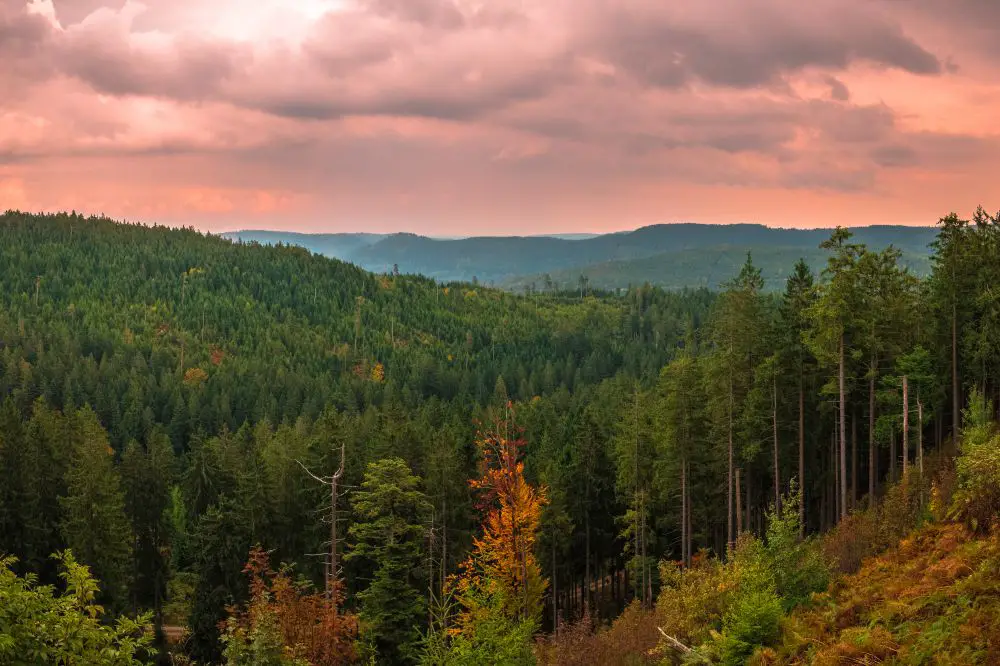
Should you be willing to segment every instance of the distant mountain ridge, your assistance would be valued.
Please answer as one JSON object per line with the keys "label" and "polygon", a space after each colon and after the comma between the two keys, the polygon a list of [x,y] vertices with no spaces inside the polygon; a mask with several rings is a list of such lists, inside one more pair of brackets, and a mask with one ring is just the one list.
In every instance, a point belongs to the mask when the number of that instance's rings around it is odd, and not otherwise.
{"label": "distant mountain ridge", "polygon": [[[314,234],[250,230],[221,234],[234,241],[297,245],[319,254],[347,261],[374,272],[389,272],[396,266],[400,272],[421,274],[443,281],[478,281],[516,289],[548,284],[574,287],[582,274],[593,287],[615,289],[646,282],[669,288],[716,286],[733,275],[750,251],[763,272],[769,288],[780,288],[795,262],[802,257],[818,272],[825,263],[825,253],[818,248],[833,229],[784,229],[755,224],[720,225],[680,223],[645,226],[632,231],[597,235],[523,236],[487,236],[452,239],[437,239],[410,233],[379,234],[359,233]],[[929,271],[930,244],[935,238],[936,228],[881,225],[852,228],[856,241],[878,250],[891,244],[902,250],[904,262],[920,275]]]}

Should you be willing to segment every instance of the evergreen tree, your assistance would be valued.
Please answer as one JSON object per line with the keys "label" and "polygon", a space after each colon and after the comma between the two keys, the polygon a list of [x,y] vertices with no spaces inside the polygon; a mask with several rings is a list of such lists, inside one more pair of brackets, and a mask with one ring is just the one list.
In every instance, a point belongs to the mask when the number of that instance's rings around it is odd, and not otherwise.
{"label": "evergreen tree", "polygon": [[60,499],[63,512],[61,530],[66,543],[80,560],[89,566],[100,583],[103,597],[116,609],[126,608],[131,579],[133,534],[125,512],[125,501],[118,472],[114,465],[114,453],[95,413],[88,407],[84,407],[71,416],[69,428],[70,463],[66,473],[66,495]]}
{"label": "evergreen tree", "polygon": [[167,583],[169,563],[167,556],[169,544],[171,491],[174,475],[174,456],[170,440],[162,431],[153,431],[144,446],[133,440],[123,454],[120,469],[126,509],[135,539],[133,547],[133,608],[153,608],[155,620],[159,621]]}
{"label": "evergreen tree", "polygon": [[835,492],[839,518],[847,516],[847,372],[849,337],[854,331],[856,314],[859,310],[860,292],[857,265],[865,250],[864,246],[851,243],[852,233],[845,228],[839,226],[821,246],[831,252],[827,268],[823,271],[824,281],[819,285],[817,300],[808,311],[812,324],[808,336],[810,348],[824,367],[834,369],[834,377],[825,389],[826,393],[837,396],[838,403],[836,425],[838,448],[837,463],[839,484]]}
{"label": "evergreen tree", "polygon": [[361,561],[371,573],[366,585],[357,595],[362,632],[361,639],[377,662],[406,664],[417,662],[421,637],[420,626],[426,618],[426,602],[424,594],[427,578],[423,548],[427,521],[432,507],[420,487],[420,481],[401,458],[388,458],[369,464],[361,488],[353,497],[353,522],[348,533],[353,546],[347,555],[348,561]]}

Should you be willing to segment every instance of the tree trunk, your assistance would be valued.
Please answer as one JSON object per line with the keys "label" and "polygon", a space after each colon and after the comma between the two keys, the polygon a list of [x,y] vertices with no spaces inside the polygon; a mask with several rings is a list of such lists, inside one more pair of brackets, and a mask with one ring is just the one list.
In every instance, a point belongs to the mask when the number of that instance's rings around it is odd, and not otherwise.
{"label": "tree trunk", "polygon": [[338,508],[338,475],[334,475],[331,479],[330,485],[331,489],[331,515],[330,538],[331,542],[330,549],[330,567],[329,576],[327,582],[327,592],[328,600],[335,609],[337,604],[336,593],[336,582],[338,578],[339,565],[338,558],[338,537],[337,530]]}
{"label": "tree trunk", "polygon": [[849,509],[855,509],[857,502],[857,482],[858,466],[857,443],[857,407],[852,408],[851,425],[851,468],[850,483],[851,487]]}
{"label": "tree trunk", "polygon": [[924,471],[923,464],[923,412],[922,403],[918,395],[917,403],[918,411],[918,444],[917,457],[918,471],[922,480]]}
{"label": "tree trunk", "polygon": [[590,518],[589,509],[585,511],[585,585],[583,607],[585,616],[589,616],[590,608],[590,592],[591,570],[590,545]]}
{"label": "tree trunk", "polygon": [[957,304],[953,298],[952,317],[952,387],[953,443],[957,446],[960,436],[961,419],[960,404],[958,366],[957,335]]}
{"label": "tree trunk", "polygon": [[874,505],[875,495],[876,471],[876,445],[874,437],[875,419],[875,381],[874,374],[872,374],[869,381],[869,431],[868,435],[869,449],[869,468],[868,472],[869,490],[869,506]]}
{"label": "tree trunk", "polygon": [[558,599],[558,580],[556,568],[556,540],[553,533],[552,546],[552,602],[553,624],[553,632],[558,634],[559,630]]}
{"label": "tree trunk", "polygon": [[686,514],[686,531],[687,535],[686,552],[686,561],[688,567],[692,562],[692,546],[693,542],[691,514],[691,497],[690,488],[691,484],[690,477],[690,461],[685,458],[685,464],[687,468],[687,476],[688,480],[687,489]]}
{"label": "tree trunk", "polygon": [[902,436],[903,470],[903,475],[904,483],[907,479],[909,463],[909,403],[908,380],[908,376],[902,377],[903,401],[903,431]]}
{"label": "tree trunk", "polygon": [[444,491],[442,501],[442,546],[440,582],[442,592],[445,588],[447,572],[447,555],[448,533],[447,510],[447,491]]}
{"label": "tree trunk", "polygon": [[917,462],[919,475],[920,493],[920,506],[924,507],[924,476],[923,453],[923,412],[922,403],[918,395],[917,401],[918,411],[918,439]]}
{"label": "tree trunk", "polygon": [[772,379],[772,410],[773,432],[773,466],[775,511],[780,513],[781,509],[780,481],[779,458],[779,444],[777,414],[776,379]]}
{"label": "tree trunk", "polygon": [[799,487],[801,495],[800,502],[800,537],[804,537],[806,520],[805,511],[805,442],[804,419],[804,388],[802,375],[800,370],[799,387],[799,423],[798,427],[799,451],[799,459],[798,463],[799,475]]}
{"label": "tree trunk", "polygon": [[897,474],[898,454],[896,444],[895,433],[894,431],[890,433],[890,481],[894,483],[897,481]]}
{"label": "tree trunk", "polygon": [[736,522],[739,530],[742,531],[743,527],[743,516],[741,498],[741,469],[737,469],[735,475],[735,489],[736,511]]}
{"label": "tree trunk", "polygon": [[733,432],[734,389],[733,384],[732,370],[730,370],[729,395],[728,451],[728,472],[727,495],[727,532],[728,550],[732,550],[735,542],[734,537],[733,513],[734,507],[733,495],[734,483],[734,455]]}
{"label": "tree trunk", "polygon": [[681,531],[681,560],[686,567],[688,565],[687,558],[687,494],[686,461],[682,456],[681,465],[681,511],[680,515]]}
{"label": "tree trunk", "polygon": [[840,437],[839,460],[840,477],[839,484],[840,518],[844,519],[847,515],[846,505],[847,493],[846,474],[847,470],[846,453],[846,401],[845,378],[845,343],[843,330],[840,336],[839,371],[839,408],[840,416],[839,433]]}

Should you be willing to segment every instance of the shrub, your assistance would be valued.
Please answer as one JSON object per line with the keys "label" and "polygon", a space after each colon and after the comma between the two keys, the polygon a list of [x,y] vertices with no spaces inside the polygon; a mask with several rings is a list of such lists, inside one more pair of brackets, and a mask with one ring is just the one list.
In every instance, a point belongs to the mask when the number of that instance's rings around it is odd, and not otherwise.
{"label": "shrub", "polygon": [[966,425],[959,455],[956,461],[958,488],[952,502],[951,516],[963,522],[974,532],[988,533],[1000,517],[1000,438],[991,420],[992,404],[974,389],[970,397],[969,406],[964,415]]}
{"label": "shrub", "polygon": [[711,632],[721,629],[721,621],[733,588],[733,582],[728,579],[729,567],[701,552],[691,568],[683,569],[673,562],[663,562],[660,566],[662,586],[657,602],[657,618],[665,632],[687,645],[699,645],[711,639]]}
{"label": "shrub", "polygon": [[586,618],[566,626],[556,635],[538,644],[536,651],[539,663],[549,666],[588,666],[595,663],[604,666],[637,666],[660,663],[657,645],[659,641],[658,620],[655,612],[643,608],[639,601],[630,604],[610,626],[593,631],[591,621]]}
{"label": "shrub", "polygon": [[77,562],[69,551],[54,557],[60,562],[66,592],[59,593],[51,586],[39,586],[34,575],[19,577],[13,571],[16,559],[0,556],[0,664],[100,664],[110,666],[138,666],[152,662],[148,658],[152,637],[149,614],[137,619],[119,618],[112,622],[104,617],[104,609],[94,602],[99,588],[87,567]]}
{"label": "shrub", "polygon": [[723,620],[723,631],[719,649],[722,664],[737,666],[744,664],[759,646],[765,646],[774,643],[780,635],[780,624],[784,614],[781,599],[773,588],[753,589],[737,595]]}
{"label": "shrub", "polygon": [[769,514],[766,538],[766,556],[775,578],[776,588],[786,612],[809,599],[812,594],[826,589],[830,581],[830,568],[817,542],[811,539],[805,540],[800,538],[799,506],[801,501],[801,492],[793,484],[780,509]]}

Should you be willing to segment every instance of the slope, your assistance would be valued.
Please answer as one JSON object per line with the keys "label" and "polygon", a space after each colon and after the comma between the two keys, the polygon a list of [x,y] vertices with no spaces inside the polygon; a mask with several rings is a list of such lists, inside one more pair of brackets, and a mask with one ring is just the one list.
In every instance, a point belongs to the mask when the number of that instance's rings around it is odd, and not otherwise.
{"label": "slope", "polygon": [[781,664],[811,664],[957,664],[1000,663],[1000,539],[997,535],[977,538],[959,523],[931,523],[900,542],[898,546],[866,562],[858,573],[841,578],[811,605],[794,614],[784,626],[784,644],[777,652]]}

